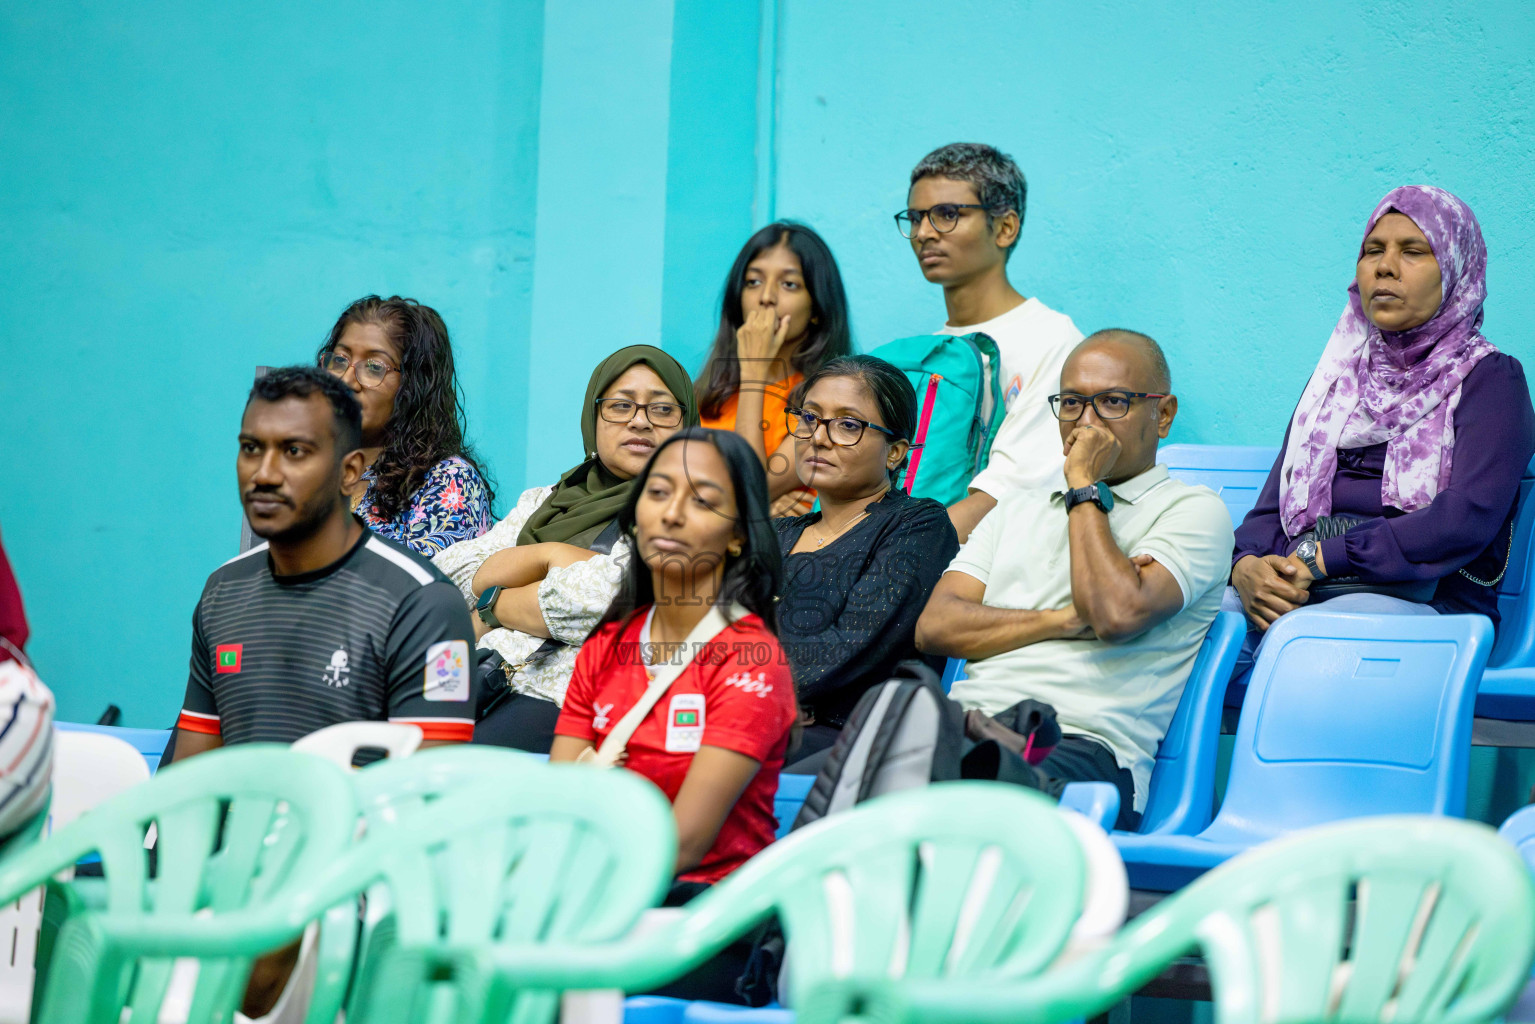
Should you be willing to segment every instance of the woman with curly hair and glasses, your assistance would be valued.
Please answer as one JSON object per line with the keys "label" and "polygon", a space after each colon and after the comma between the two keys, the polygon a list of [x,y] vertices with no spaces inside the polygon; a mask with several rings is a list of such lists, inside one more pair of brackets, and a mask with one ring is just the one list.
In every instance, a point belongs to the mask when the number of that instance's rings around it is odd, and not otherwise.
{"label": "woman with curly hair and glasses", "polygon": [[358,491],[352,495],[354,513],[373,531],[429,557],[456,542],[481,536],[492,524],[493,490],[470,445],[464,440],[465,426],[447,327],[436,311],[409,298],[367,296],[352,303],[340,316],[318,354],[319,365],[351,387],[362,407],[363,449],[369,465]]}

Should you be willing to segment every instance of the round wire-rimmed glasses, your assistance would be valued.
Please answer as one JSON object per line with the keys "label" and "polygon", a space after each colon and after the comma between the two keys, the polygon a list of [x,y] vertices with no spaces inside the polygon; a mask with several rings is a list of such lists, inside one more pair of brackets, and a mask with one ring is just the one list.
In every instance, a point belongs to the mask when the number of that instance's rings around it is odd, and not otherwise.
{"label": "round wire-rimmed glasses", "polygon": [[398,368],[392,366],[380,359],[370,358],[356,363],[348,356],[334,351],[322,356],[319,361],[319,367],[337,378],[343,377],[349,367],[355,366],[357,382],[365,388],[370,389],[380,387],[390,372],[399,373]]}

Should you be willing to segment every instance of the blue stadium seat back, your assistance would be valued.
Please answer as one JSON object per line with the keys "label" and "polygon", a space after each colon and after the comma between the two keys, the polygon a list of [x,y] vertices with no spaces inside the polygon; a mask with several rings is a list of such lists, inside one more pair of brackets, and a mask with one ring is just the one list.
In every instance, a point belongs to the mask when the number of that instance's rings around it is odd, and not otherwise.
{"label": "blue stadium seat back", "polygon": [[774,811],[778,824],[776,838],[782,838],[787,835],[815,779],[815,775],[780,773],[779,785],[774,797]]}
{"label": "blue stadium seat back", "polygon": [[795,1024],[795,1015],[793,1011],[776,1005],[756,1008],[705,1001],[696,1001],[688,1005],[682,1016],[682,1024]]}
{"label": "blue stadium seat back", "polygon": [[86,732],[112,736],[126,742],[141,754],[152,774],[157,770],[171,735],[171,730],[118,727],[56,721],[54,726],[62,731]]}
{"label": "blue stadium seat back", "polygon": [[941,679],[941,687],[944,693],[948,694],[951,690],[953,683],[966,678],[966,659],[956,658],[948,658]]}
{"label": "blue stadium seat back", "polygon": [[1245,638],[1246,624],[1240,612],[1219,612],[1203,642],[1167,732],[1158,748],[1139,832],[1194,835],[1208,826],[1213,810],[1216,764],[1223,699],[1226,687]]}
{"label": "blue stadium seat back", "polygon": [[681,1024],[684,1013],[690,1004],[687,1000],[668,997],[643,995],[629,997],[623,1003],[623,1024]]}
{"label": "blue stadium seat back", "polygon": [[1489,665],[1495,668],[1510,667],[1535,667],[1535,602],[1530,591],[1532,546],[1531,535],[1535,525],[1535,462],[1531,462],[1520,483],[1517,511],[1507,571],[1498,588],[1498,604],[1501,620],[1496,644]]}
{"label": "blue stadium seat back", "polygon": [[1172,444],[1163,446],[1158,450],[1158,462],[1167,466],[1173,477],[1188,484],[1207,486],[1217,494],[1227,506],[1234,525],[1238,525],[1255,504],[1278,453],[1278,448],[1263,446]]}
{"label": "blue stadium seat back", "polygon": [[1513,846],[1518,852],[1531,872],[1535,874],[1535,805],[1529,805],[1518,810],[1509,816],[1499,828],[1498,835]]}
{"label": "blue stadium seat back", "polygon": [[1410,616],[1351,615],[1316,609],[1287,614],[1270,629],[1255,666],[1237,730],[1225,801],[1203,837],[1222,842],[1253,842],[1288,831],[1340,819],[1378,814],[1437,813],[1463,817],[1466,803],[1471,729],[1476,688],[1492,646],[1492,622],[1480,615]]}

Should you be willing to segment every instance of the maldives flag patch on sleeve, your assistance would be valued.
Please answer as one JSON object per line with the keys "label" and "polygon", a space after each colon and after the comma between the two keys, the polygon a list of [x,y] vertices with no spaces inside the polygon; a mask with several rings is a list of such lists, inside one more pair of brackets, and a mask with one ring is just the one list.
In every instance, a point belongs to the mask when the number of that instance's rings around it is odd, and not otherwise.
{"label": "maldives flag patch on sleeve", "polygon": [[215,650],[215,673],[223,674],[228,673],[239,673],[241,669],[242,652],[243,644],[223,644],[217,646]]}

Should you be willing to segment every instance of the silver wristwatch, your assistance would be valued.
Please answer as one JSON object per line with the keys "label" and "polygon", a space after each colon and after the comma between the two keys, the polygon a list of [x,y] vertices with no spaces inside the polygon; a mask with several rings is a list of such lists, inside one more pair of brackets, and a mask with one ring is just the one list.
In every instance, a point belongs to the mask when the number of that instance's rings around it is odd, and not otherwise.
{"label": "silver wristwatch", "polygon": [[1311,573],[1314,580],[1323,578],[1323,573],[1319,567],[1316,559],[1319,549],[1318,543],[1313,540],[1305,540],[1295,550],[1294,555],[1304,563]]}

